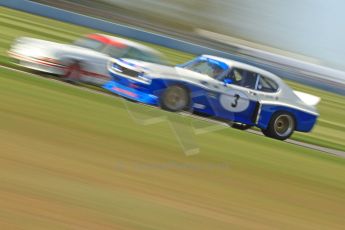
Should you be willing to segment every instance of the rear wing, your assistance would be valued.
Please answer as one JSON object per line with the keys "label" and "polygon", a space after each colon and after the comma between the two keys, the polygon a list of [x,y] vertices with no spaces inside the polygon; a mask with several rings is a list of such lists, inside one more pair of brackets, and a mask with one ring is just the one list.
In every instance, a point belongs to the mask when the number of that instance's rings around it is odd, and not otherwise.
{"label": "rear wing", "polygon": [[321,98],[310,94],[298,91],[293,91],[298,97],[298,98],[306,104],[310,106],[316,106],[321,100]]}

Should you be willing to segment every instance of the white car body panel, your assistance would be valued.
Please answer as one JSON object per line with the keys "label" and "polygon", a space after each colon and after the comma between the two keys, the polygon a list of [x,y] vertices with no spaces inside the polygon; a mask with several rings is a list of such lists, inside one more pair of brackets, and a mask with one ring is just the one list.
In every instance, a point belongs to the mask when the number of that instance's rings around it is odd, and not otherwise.
{"label": "white car body panel", "polygon": [[[232,67],[242,68],[259,74],[274,80],[279,86],[278,92],[269,93],[251,89],[231,84],[226,86],[221,82],[207,75],[191,71],[190,70],[178,67],[171,67],[129,59],[114,59],[109,63],[114,63],[114,62],[133,70],[146,72],[150,78],[176,79],[191,83],[195,85],[228,95],[232,96],[236,93],[241,92],[242,98],[254,99],[263,103],[264,104],[279,104],[293,108],[299,109],[308,113],[318,115],[316,106],[321,99],[319,97],[305,93],[293,91],[284,81],[277,76],[267,71],[253,66],[227,59],[208,55],[202,55],[205,57],[221,61]],[[112,69],[108,65],[108,70],[112,71]],[[207,86],[202,84],[201,82],[207,83]]]}
{"label": "white car body panel", "polygon": [[[107,64],[112,58],[108,54],[75,45],[63,44],[39,39],[26,37],[17,38],[9,51],[9,55],[18,60],[20,65],[32,69],[57,75],[63,75],[66,71],[65,67],[73,61],[77,61],[80,65],[82,70],[80,74],[79,80],[83,82],[99,85],[102,85],[111,80],[111,78],[107,69]],[[101,35],[97,34],[96,36],[101,36],[109,40],[123,44],[127,48],[133,47],[147,53],[154,53],[161,56],[159,52],[138,43],[115,37],[106,35]],[[104,45],[104,50],[111,45]],[[45,61],[47,59],[50,61]]]}
{"label": "white car body panel", "polygon": [[13,56],[13,54],[23,56],[19,59],[21,65],[33,69],[53,74],[60,75],[64,74],[64,68],[52,68],[51,66],[47,66],[25,61],[25,58],[37,59],[48,58],[61,61],[61,65],[66,65],[68,60],[77,60],[82,63],[83,69],[86,73],[96,73],[98,77],[91,77],[90,74],[81,74],[81,81],[97,84],[102,84],[111,79],[106,69],[106,63],[112,58],[107,55],[85,48],[72,45],[58,43],[32,38],[23,37],[18,39],[16,44],[13,45],[9,52]]}
{"label": "white car body panel", "polygon": [[294,91],[294,92],[302,101],[308,105],[313,106],[315,106],[320,102],[321,98],[310,94],[298,91]]}

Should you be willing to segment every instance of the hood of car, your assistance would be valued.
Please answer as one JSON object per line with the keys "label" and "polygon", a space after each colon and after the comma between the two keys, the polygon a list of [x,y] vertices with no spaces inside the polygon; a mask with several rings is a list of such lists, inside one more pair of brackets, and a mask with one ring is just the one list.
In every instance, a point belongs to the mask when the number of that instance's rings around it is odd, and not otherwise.
{"label": "hood of car", "polygon": [[152,63],[137,60],[129,59],[119,59],[118,58],[117,63],[128,68],[130,68],[140,72],[144,72],[145,74],[153,79],[156,78],[177,79],[206,81],[208,80],[212,80],[212,78],[207,75],[199,73],[186,69],[176,66],[175,67]]}

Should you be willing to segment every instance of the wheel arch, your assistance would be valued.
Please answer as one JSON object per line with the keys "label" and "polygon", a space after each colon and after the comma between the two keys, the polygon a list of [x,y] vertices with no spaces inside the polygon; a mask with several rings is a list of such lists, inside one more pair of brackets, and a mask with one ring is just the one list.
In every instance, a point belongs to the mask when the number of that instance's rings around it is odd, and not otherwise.
{"label": "wheel arch", "polygon": [[257,122],[257,126],[262,129],[267,129],[268,126],[270,122],[275,115],[279,113],[286,113],[290,115],[293,118],[295,126],[294,129],[296,131],[299,124],[299,120],[298,122],[296,111],[293,109],[288,108],[283,106],[276,106],[278,107],[270,106],[266,106],[265,108],[265,104],[263,105],[261,105],[260,112],[258,115],[259,117]]}

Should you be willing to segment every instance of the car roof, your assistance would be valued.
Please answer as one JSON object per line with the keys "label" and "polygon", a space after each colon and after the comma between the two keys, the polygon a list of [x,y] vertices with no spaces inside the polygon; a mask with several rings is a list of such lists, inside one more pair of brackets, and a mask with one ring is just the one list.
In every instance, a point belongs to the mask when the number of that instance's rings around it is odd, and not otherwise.
{"label": "car roof", "polygon": [[120,45],[124,45],[130,47],[136,48],[143,51],[155,54],[161,56],[163,56],[160,52],[154,49],[139,43],[125,39],[114,36],[113,36],[102,34],[96,33],[98,34],[91,34],[87,36],[93,38],[94,38],[98,36],[100,38],[105,38],[111,42],[120,43]]}
{"label": "car roof", "polygon": [[247,64],[236,61],[229,59],[224,58],[210,55],[201,55],[204,57],[212,59],[218,61],[222,62],[232,67],[236,67],[248,70],[254,72],[255,72],[261,75],[269,77],[279,82],[283,82],[282,81],[279,77],[272,73],[257,67]]}

